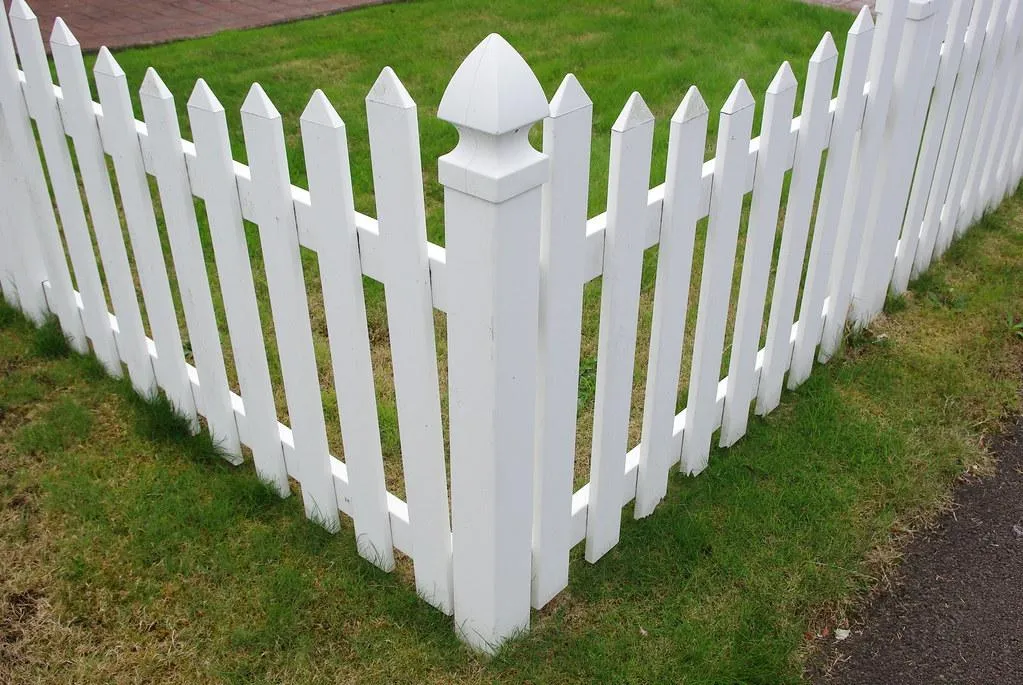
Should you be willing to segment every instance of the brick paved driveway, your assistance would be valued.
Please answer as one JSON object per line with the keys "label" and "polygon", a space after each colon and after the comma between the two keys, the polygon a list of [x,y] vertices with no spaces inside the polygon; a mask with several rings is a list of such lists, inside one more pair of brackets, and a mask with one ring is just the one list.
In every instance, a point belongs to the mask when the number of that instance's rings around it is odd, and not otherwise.
{"label": "brick paved driveway", "polygon": [[[387,0],[27,0],[39,19],[44,38],[48,38],[55,17],[60,16],[66,21],[85,50],[96,50],[102,45],[117,47],[164,42],[176,39],[208,35],[223,30],[267,25],[307,17],[323,15],[363,5],[376,4]],[[4,0],[9,9],[11,0]]]}

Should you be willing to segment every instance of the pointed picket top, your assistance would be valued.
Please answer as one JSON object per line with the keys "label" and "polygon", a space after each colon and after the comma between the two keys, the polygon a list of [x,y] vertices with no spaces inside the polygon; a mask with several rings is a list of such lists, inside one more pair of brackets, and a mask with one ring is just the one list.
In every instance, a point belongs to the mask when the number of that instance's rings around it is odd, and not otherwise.
{"label": "pointed picket top", "polygon": [[860,35],[874,30],[874,20],[870,8],[865,5],[861,9],[856,19],[848,32],[849,35]]}
{"label": "pointed picket top", "polygon": [[468,55],[456,71],[445,91],[438,109],[438,118],[458,126],[494,135],[502,135],[530,125],[545,118],[549,113],[548,101],[538,80],[522,56],[499,34],[491,34]]}
{"label": "pointed picket top", "polygon": [[577,79],[574,74],[569,73],[563,80],[550,103],[550,117],[559,117],[584,108],[592,106],[592,101]]}
{"label": "pointed picket top", "polygon": [[616,120],[612,127],[612,131],[624,132],[642,125],[653,121],[654,117],[650,110],[641,96],[638,92],[633,92],[619,116]]}
{"label": "pointed picket top", "polygon": [[266,93],[259,83],[253,83],[245,100],[241,108],[241,113],[265,119],[280,119],[281,115]]}
{"label": "pointed picket top", "polygon": [[101,46],[93,69],[94,73],[100,74],[117,78],[123,77],[125,73],[106,46]]}
{"label": "pointed picket top", "polygon": [[401,109],[411,109],[417,107],[415,102],[390,66],[383,69],[366,97],[366,101],[380,104]]}
{"label": "pointed picket top", "polygon": [[56,17],[50,37],[50,43],[70,47],[78,46],[79,42],[61,17]]}
{"label": "pointed picket top", "polygon": [[139,93],[144,97],[148,97],[163,100],[172,100],[173,96],[159,75],[153,67],[149,67],[144,78]]}
{"label": "pointed picket top", "polygon": [[187,102],[187,108],[214,113],[224,112],[224,108],[220,101],[204,79],[199,77]]}
{"label": "pointed picket top", "polygon": [[797,81],[790,64],[788,61],[784,61],[776,73],[767,90],[767,94],[777,95],[797,87]]}
{"label": "pointed picket top", "polygon": [[689,89],[673,116],[671,120],[676,123],[685,123],[694,119],[705,116],[709,114],[709,109],[697,86],[693,85]]}
{"label": "pointed picket top", "polygon": [[810,59],[810,63],[822,63],[834,58],[838,58],[838,51],[831,32],[826,32],[822,38]]}
{"label": "pointed picket top", "polygon": [[300,118],[301,121],[331,129],[337,129],[344,128],[344,123],[327,97],[322,90],[317,89],[313,94],[310,100]]}
{"label": "pointed picket top", "polygon": [[9,14],[12,19],[16,19],[28,21],[35,20],[36,16],[25,0],[13,0]]}
{"label": "pointed picket top", "polygon": [[749,88],[744,79],[740,79],[729,96],[721,110],[722,114],[729,115],[737,113],[755,105],[755,100]]}

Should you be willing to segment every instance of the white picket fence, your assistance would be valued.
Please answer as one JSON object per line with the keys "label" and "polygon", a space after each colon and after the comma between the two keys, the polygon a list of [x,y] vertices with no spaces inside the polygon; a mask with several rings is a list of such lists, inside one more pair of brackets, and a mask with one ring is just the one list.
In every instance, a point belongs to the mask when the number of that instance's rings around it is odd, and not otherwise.
{"label": "white picket fence", "polygon": [[[568,585],[570,548],[585,540],[585,560],[595,562],[618,543],[623,505],[635,500],[635,517],[648,516],[664,496],[673,465],[692,475],[706,468],[714,431],[726,447],[745,434],[752,402],[761,416],[778,406],[783,385],[794,388],[837,351],[847,320],[863,326],[981,215],[1012,191],[1023,174],[1023,0],[880,0],[877,28],[865,9],[850,30],[835,99],[838,52],[827,34],[810,59],[801,113],[793,118],[797,80],[786,62],[766,92],[761,135],[751,139],[756,101],[742,80],[722,108],[715,159],[704,161],[709,111],[695,86],[672,117],[665,184],[649,189],[654,119],[639,94],[632,95],[612,130],[607,213],[587,219],[592,104],[573,75],[565,78],[550,104],[525,60],[498,35],[489,36],[467,57],[450,82],[437,114],[459,129],[459,146],[438,161],[445,192],[445,248],[427,242],[416,104],[392,71],[385,68],[366,100],[378,217],[354,210],[344,123],[319,91],[300,119],[310,189],[291,186],[280,115],[257,83],[241,109],[249,166],[232,161],[224,109],[201,79],[186,104],[195,142],[182,140],[173,96],[152,69],[140,87],[144,122],[135,120],[125,74],[103,49],[93,70],[100,103],[93,101],[78,42],[59,19],[49,41],[60,84],[53,84],[36,17],[18,0],[0,29],[0,285],[7,300],[38,320],[53,311],[78,351],[93,351],[113,376],[127,372],[139,393],[161,390],[197,426],[200,415],[233,461],[249,446],[258,474],[285,496],[289,477],[299,481],[307,515],[336,531],[340,511],[352,518],[359,552],[384,570],[394,567],[394,549],[412,558],[417,588],[425,600],[455,617],[456,630],[475,648],[490,651],[529,625],[531,607],[542,607]],[[384,283],[407,502],[386,491],[362,275]],[[602,283],[590,482],[573,493],[583,287],[597,277]],[[299,246],[318,253],[346,462],[329,453]],[[628,449],[643,252],[659,243],[641,442]],[[258,223],[290,426],[279,423],[242,220]],[[687,408],[675,414],[697,222],[708,216]],[[241,396],[230,391],[193,200],[204,199]],[[195,366],[186,363],[148,177],[155,177]],[[450,455],[445,455],[433,312],[447,312]],[[744,196],[752,193],[727,377],[720,379]],[[763,350],[759,349],[785,174],[792,170]],[[529,146],[528,130],[543,121],[543,153]],[[113,161],[121,209],[114,198],[107,157]],[[140,287],[136,293],[122,216]],[[154,337],[144,333],[139,294]],[[100,262],[114,310],[107,312]]]}

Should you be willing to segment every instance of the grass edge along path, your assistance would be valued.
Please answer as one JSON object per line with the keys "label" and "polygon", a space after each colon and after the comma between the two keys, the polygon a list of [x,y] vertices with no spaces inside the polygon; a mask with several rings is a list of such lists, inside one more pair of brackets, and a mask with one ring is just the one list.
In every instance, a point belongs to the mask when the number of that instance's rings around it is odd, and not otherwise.
{"label": "grass edge along path", "polygon": [[754,419],[749,434],[732,449],[713,453],[710,468],[696,479],[673,475],[668,496],[656,515],[637,523],[627,516],[621,544],[596,566],[575,559],[570,588],[535,617],[532,630],[489,660],[470,653],[455,639],[447,619],[418,599],[404,569],[388,576],[358,559],[347,528],[335,539],[305,520],[297,503],[277,500],[246,469],[232,469],[216,457],[207,439],[185,437],[163,413],[123,392],[123,384],[103,377],[91,358],[66,356],[52,330],[35,331],[7,308],[0,314],[0,683],[27,682],[607,682],[760,683],[799,682],[805,658],[888,571],[899,554],[892,540],[936,516],[962,472],[985,473],[992,467],[981,438],[1008,413],[1017,411],[1023,343],[1011,326],[1023,316],[1023,194],[1018,193],[959,242],[868,330],[850,337],[844,351],[765,419]]}

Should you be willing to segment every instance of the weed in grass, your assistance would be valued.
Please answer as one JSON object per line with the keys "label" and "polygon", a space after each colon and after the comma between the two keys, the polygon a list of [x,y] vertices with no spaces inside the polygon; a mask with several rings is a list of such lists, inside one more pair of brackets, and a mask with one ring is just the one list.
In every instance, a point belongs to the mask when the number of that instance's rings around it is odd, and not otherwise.
{"label": "weed in grass", "polygon": [[33,340],[33,352],[40,357],[52,359],[67,357],[73,351],[56,315],[50,314],[42,325],[34,331]]}
{"label": "weed in grass", "polygon": [[1006,327],[1010,335],[1018,339],[1023,340],[1023,319],[1018,320],[1011,314],[1006,314]]}

